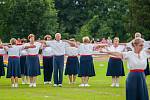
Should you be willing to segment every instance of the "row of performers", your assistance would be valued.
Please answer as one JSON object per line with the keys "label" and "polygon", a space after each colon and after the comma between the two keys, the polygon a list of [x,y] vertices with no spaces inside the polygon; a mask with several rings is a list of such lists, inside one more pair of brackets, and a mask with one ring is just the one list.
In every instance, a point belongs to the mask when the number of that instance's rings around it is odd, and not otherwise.
{"label": "row of performers", "polygon": [[[53,71],[54,79],[54,86],[62,86],[63,77],[64,61],[64,55],[67,54],[68,56],[66,65],[65,74],[69,76],[69,82],[70,84],[75,83],[77,73],[79,77],[81,77],[82,82],[79,86],[83,87],[87,87],[91,85],[88,84],[89,77],[95,76],[95,72],[94,67],[92,55],[93,51],[93,48],[99,48],[101,52],[111,54],[111,56],[109,60],[107,72],[106,76],[112,76],[112,86],[115,87],[113,86],[119,87],[119,76],[125,76],[124,72],[122,58],[126,58],[127,59],[129,63],[129,67],[131,75],[127,78],[129,82],[127,83],[127,97],[130,95],[131,97],[131,91],[128,91],[128,90],[132,90],[132,93],[135,88],[131,88],[132,82],[130,82],[134,80],[137,85],[137,86],[141,87],[142,90],[137,90],[138,93],[144,92],[142,98],[146,98],[148,96],[147,92],[148,93],[147,89],[144,74],[143,76],[144,70],[146,68],[145,64],[148,65],[147,61],[149,54],[145,54],[149,51],[148,50],[143,48],[144,44],[144,40],[139,37],[137,37],[131,42],[132,46],[131,49],[133,50],[129,52],[122,53],[125,49],[128,44],[126,46],[124,45],[119,45],[119,38],[114,38],[113,45],[110,46],[94,44],[91,44],[90,41],[89,37],[83,37],[83,43],[77,45],[74,39],[72,39],[69,41],[62,41],[61,38],[61,34],[56,32],[55,36],[55,40],[51,40],[51,36],[50,35],[46,35],[45,37],[46,41],[42,41],[41,43],[37,42],[35,42],[35,36],[32,34],[29,35],[28,38],[30,42],[29,43],[25,43],[22,45],[16,45],[16,39],[12,38],[10,41],[11,45],[4,46],[1,42],[0,54],[1,52],[1,66],[3,66],[3,56],[7,50],[9,58],[8,59],[7,78],[11,78],[12,87],[18,87],[18,79],[21,75],[29,76],[30,80],[29,88],[30,87],[36,87],[36,76],[40,75],[40,67],[38,54],[40,47],[43,51],[43,58],[44,76],[44,80],[45,84],[47,83],[51,83],[52,73]],[[138,45],[140,44],[142,48],[139,54],[136,54],[135,45],[139,44]],[[147,75],[149,74],[149,70],[147,65],[147,70],[145,70],[146,74]],[[1,76],[3,75],[4,71],[2,67],[1,68]],[[80,60],[78,61],[77,55],[80,54]],[[105,51],[102,50],[103,47],[105,47]],[[149,100],[147,99],[139,99],[142,100]],[[137,98],[138,95],[133,96]],[[141,82],[145,82],[144,84],[140,83]],[[140,75],[142,76],[138,76],[138,72]],[[142,80],[138,79],[141,78]],[[147,52],[143,52],[146,51],[147,50]],[[127,99],[130,100],[132,99]]]}

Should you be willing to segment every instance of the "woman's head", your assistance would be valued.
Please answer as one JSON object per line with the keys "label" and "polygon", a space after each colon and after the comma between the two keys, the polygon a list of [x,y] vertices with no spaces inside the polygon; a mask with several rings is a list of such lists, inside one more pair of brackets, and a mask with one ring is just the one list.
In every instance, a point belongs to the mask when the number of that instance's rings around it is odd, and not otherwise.
{"label": "woman's head", "polygon": [[52,36],[51,38],[51,35],[46,35],[44,38],[44,40],[48,40],[47,41],[51,40]]}
{"label": "woman's head", "polygon": [[73,43],[70,44],[71,47],[75,47],[76,45],[76,40],[73,38],[69,39],[69,41]]}
{"label": "woman's head", "polygon": [[141,33],[137,32],[135,34],[135,38],[141,38]]}
{"label": "woman's head", "polygon": [[117,46],[119,43],[119,38],[117,37],[115,37],[113,41],[113,44]]}
{"label": "woman's head", "polygon": [[12,38],[11,37],[10,42],[12,45],[16,45],[16,41],[18,41],[14,38]]}
{"label": "woman's head", "polygon": [[137,38],[133,40],[132,45],[133,46],[135,51],[138,52],[140,52],[143,48],[144,44],[144,40],[141,38]]}
{"label": "woman's head", "polygon": [[90,43],[90,38],[87,36],[86,36],[82,38],[83,43]]}
{"label": "woman's head", "polygon": [[30,34],[28,37],[28,38],[30,42],[34,42],[35,40],[35,35],[34,34]]}

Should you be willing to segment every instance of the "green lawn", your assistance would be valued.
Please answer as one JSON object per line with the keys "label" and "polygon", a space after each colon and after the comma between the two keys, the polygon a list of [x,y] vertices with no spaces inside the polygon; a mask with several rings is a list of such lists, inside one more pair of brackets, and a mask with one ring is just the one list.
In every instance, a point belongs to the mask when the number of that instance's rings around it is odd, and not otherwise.
{"label": "green lawn", "polygon": [[[106,74],[107,62],[95,62],[96,77],[90,78],[89,85],[90,83],[91,87],[78,87],[78,86],[80,83],[80,78],[77,78],[77,83],[74,85],[69,85],[67,76],[64,77],[63,86],[64,87],[55,87],[48,85],[43,85],[43,75],[39,76],[38,78],[37,87],[35,88],[29,88],[28,85],[21,85],[21,79],[19,83],[20,83],[19,88],[11,88],[10,85],[10,80],[3,77],[0,80],[0,100],[125,100],[125,80],[126,76],[121,78],[120,83],[120,87],[118,88],[114,88],[110,87],[111,82],[111,78],[110,77],[106,77],[105,74]],[[149,88],[149,92],[150,90],[150,77],[147,77],[147,84]],[[126,74],[127,76],[127,70],[125,66]],[[41,71],[42,73],[42,70]]]}

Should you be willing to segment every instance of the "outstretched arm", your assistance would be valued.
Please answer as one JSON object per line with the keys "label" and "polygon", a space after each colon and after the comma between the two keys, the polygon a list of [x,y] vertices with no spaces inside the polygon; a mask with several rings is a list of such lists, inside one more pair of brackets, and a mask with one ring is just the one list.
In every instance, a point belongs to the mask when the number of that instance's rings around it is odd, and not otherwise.
{"label": "outstretched arm", "polygon": [[100,52],[102,53],[106,53],[110,55],[115,56],[119,58],[123,58],[123,54],[119,52],[117,52],[105,51],[101,49]]}

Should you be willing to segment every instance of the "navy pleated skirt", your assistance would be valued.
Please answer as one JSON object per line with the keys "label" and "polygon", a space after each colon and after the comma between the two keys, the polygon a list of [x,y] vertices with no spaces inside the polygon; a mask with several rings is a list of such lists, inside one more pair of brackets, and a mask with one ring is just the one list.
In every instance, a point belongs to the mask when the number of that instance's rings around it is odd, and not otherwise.
{"label": "navy pleated skirt", "polygon": [[90,55],[86,56],[80,56],[80,64],[78,77],[82,77],[89,76],[90,77],[95,76],[95,71],[93,61],[93,57]]}
{"label": "navy pleated skirt", "polygon": [[3,56],[0,56],[0,76],[5,76],[5,73],[3,60]]}
{"label": "navy pleated skirt", "polygon": [[73,56],[75,57],[68,57],[67,59],[65,71],[65,75],[77,75],[78,74],[79,66],[79,61],[77,56]]}
{"label": "navy pleated skirt", "polygon": [[125,76],[125,74],[122,60],[118,58],[112,58],[112,56],[109,60],[108,65],[106,76]]}
{"label": "navy pleated skirt", "polygon": [[144,72],[146,76],[149,75],[150,75],[150,72],[148,58],[147,60],[147,66],[145,70],[144,71]]}
{"label": "navy pleated skirt", "polygon": [[8,60],[7,75],[7,76],[5,77],[10,78],[13,76],[13,77],[17,77],[20,78],[21,76],[20,62],[20,58],[16,57],[9,57]]}
{"label": "navy pleated skirt", "polygon": [[126,80],[126,100],[149,100],[148,92],[146,83],[145,78],[144,72],[130,72],[128,75],[127,79]]}
{"label": "navy pleated skirt", "polygon": [[20,63],[21,71],[21,75],[27,75],[27,65],[26,60],[27,56],[21,56],[20,59]]}
{"label": "navy pleated skirt", "polygon": [[27,60],[26,58],[27,62],[26,60],[27,64],[27,68],[28,66],[27,71],[27,76],[37,76],[41,74],[40,69],[40,64],[38,55],[34,55],[30,56],[27,56]]}

